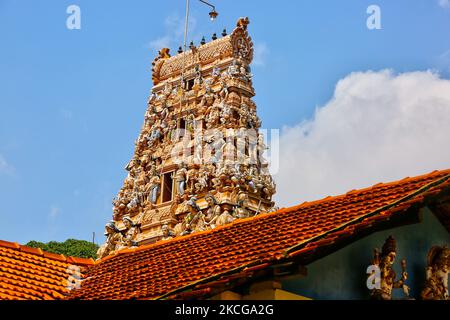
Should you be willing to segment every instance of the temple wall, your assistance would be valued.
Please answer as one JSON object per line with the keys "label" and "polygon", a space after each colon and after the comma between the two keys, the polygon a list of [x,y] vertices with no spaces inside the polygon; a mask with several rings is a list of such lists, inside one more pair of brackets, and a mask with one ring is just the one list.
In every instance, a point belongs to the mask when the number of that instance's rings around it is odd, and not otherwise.
{"label": "temple wall", "polygon": [[[314,299],[370,299],[370,293],[366,286],[366,268],[371,264],[374,248],[381,248],[386,238],[391,234],[397,242],[397,256],[394,267],[398,279],[401,275],[400,259],[405,258],[407,262],[407,269],[409,277],[406,283],[411,289],[410,296],[418,299],[425,280],[425,270],[428,251],[433,245],[450,245],[450,235],[428,208],[423,208],[422,213],[422,222],[411,225],[399,227],[375,233],[351,244],[342,249],[307,266],[309,274],[304,278],[283,281],[282,286],[284,290]],[[402,289],[395,289],[394,298],[403,298]]]}

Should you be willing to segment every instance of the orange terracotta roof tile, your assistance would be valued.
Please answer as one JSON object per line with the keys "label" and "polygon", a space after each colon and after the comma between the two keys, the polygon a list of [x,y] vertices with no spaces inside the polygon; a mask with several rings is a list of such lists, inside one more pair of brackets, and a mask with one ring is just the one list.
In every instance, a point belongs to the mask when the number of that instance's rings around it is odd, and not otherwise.
{"label": "orange terracotta roof tile", "polygon": [[167,298],[195,298],[214,293],[209,288],[246,278],[251,278],[253,274],[287,259],[295,259],[298,263],[307,264],[320,257],[321,251],[339,247],[344,239],[347,243],[363,231],[366,234],[374,231],[378,225],[407,213],[409,208],[423,206],[450,189],[450,169],[389,183],[383,183],[364,189],[352,191],[342,195],[305,203],[289,208],[284,208],[274,212],[236,221],[228,225],[211,230],[148,245],[109,256],[97,262],[88,269],[81,289],[70,292],[69,299],[144,299]]}
{"label": "orange terracotta roof tile", "polygon": [[6,241],[0,241],[0,300],[47,300],[62,299],[68,295],[69,291],[67,287],[70,274],[68,267],[71,265],[79,266],[81,274],[85,270],[85,266],[93,265],[92,259],[83,259],[71,257],[67,258],[63,255],[56,254],[45,252],[40,249],[33,248]]}

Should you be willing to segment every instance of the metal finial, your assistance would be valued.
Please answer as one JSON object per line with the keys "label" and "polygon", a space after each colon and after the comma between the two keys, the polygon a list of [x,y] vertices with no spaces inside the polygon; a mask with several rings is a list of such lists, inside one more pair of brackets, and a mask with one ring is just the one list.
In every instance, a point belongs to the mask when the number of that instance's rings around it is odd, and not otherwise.
{"label": "metal finial", "polygon": [[200,44],[203,45],[206,43],[205,37],[203,36],[201,40]]}
{"label": "metal finial", "polygon": [[178,52],[180,55],[183,51],[182,47],[180,46],[178,50]]}
{"label": "metal finial", "polygon": [[222,32],[222,36],[224,37],[227,36],[227,32],[225,27]]}
{"label": "metal finial", "polygon": [[212,38],[212,40],[216,40],[217,38],[217,37],[216,33],[213,33]]}

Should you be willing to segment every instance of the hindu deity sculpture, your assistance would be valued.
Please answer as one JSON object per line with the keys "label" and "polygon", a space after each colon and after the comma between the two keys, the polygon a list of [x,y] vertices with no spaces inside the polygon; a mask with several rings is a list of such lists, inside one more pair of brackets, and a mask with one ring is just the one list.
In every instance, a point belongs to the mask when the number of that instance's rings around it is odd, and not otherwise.
{"label": "hindu deity sculpture", "polygon": [[118,249],[137,246],[137,242],[135,240],[140,231],[139,226],[134,223],[132,219],[128,216],[124,216],[122,219],[125,229],[122,234],[119,247]]}
{"label": "hindu deity sculpture", "polygon": [[189,209],[189,213],[186,215],[185,220],[185,232],[186,234],[191,233],[197,231],[204,231],[205,229],[206,222],[205,220],[205,216],[201,210],[196,203],[197,198],[193,197],[187,202],[187,204]]}
{"label": "hindu deity sculpture", "polygon": [[187,181],[187,173],[188,171],[187,166],[185,163],[181,163],[178,170],[177,170],[175,175],[178,193],[180,196],[184,195]]}
{"label": "hindu deity sculpture", "polygon": [[213,195],[210,194],[206,195],[205,199],[207,202],[208,206],[205,219],[207,223],[211,228],[215,228],[217,218],[221,215],[222,211],[222,210],[216,199]]}
{"label": "hindu deity sculpture", "polygon": [[237,196],[237,204],[234,212],[234,216],[237,218],[245,218],[249,217],[249,212],[247,209],[248,194],[245,192],[241,191]]}
{"label": "hindu deity sculpture", "polygon": [[167,223],[166,223],[161,226],[162,238],[160,239],[165,240],[169,240],[173,238],[174,236],[174,234]]}
{"label": "hindu deity sculpture", "polygon": [[151,177],[148,188],[149,198],[150,203],[155,205],[160,192],[160,178],[155,172],[154,175]]}
{"label": "hindu deity sculpture", "polygon": [[105,235],[107,238],[105,243],[98,249],[97,254],[98,258],[100,259],[107,256],[108,255],[116,250],[116,249],[120,243],[122,236],[119,229],[116,226],[114,221],[110,221],[112,222],[108,222],[105,226]]}
{"label": "hindu deity sculpture", "polygon": [[373,265],[378,267],[380,271],[380,283],[379,288],[372,289],[371,294],[372,299],[377,300],[392,300],[392,293],[393,289],[402,288],[405,295],[409,297],[409,288],[405,283],[408,278],[408,274],[406,270],[406,259],[401,260],[402,272],[400,279],[396,280],[396,274],[392,266],[395,262],[397,251],[395,239],[390,235],[386,240],[382,248],[381,253],[376,249],[374,251],[374,256]]}
{"label": "hindu deity sculpture", "polygon": [[429,251],[427,259],[426,276],[426,280],[424,288],[421,293],[421,299],[426,300],[449,300],[448,283],[448,277],[450,266],[450,250],[445,246],[433,246]]}

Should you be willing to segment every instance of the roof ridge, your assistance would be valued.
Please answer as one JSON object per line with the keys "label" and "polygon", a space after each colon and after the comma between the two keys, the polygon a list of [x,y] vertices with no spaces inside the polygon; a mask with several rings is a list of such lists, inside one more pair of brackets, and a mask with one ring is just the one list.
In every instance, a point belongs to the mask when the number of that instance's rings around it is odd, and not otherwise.
{"label": "roof ridge", "polygon": [[72,263],[82,265],[93,265],[95,261],[91,258],[85,258],[70,256],[66,256],[62,254],[58,254],[43,250],[40,248],[35,248],[17,243],[18,242],[11,242],[3,240],[0,240],[0,247],[4,247],[20,251],[32,255],[41,256],[45,258],[62,262]]}
{"label": "roof ridge", "polygon": [[347,197],[349,195],[353,195],[361,193],[375,188],[379,188],[383,186],[390,186],[394,185],[408,181],[416,180],[420,180],[428,176],[431,177],[435,175],[446,174],[450,174],[450,167],[449,169],[439,170],[434,170],[428,173],[416,176],[410,177],[405,177],[401,179],[396,180],[387,182],[380,182],[370,186],[358,189],[353,189],[341,194],[333,196],[329,195],[320,199],[310,201],[306,201],[298,205],[283,208],[277,211],[287,212],[294,211],[302,207],[306,206],[315,205],[323,202]]}

